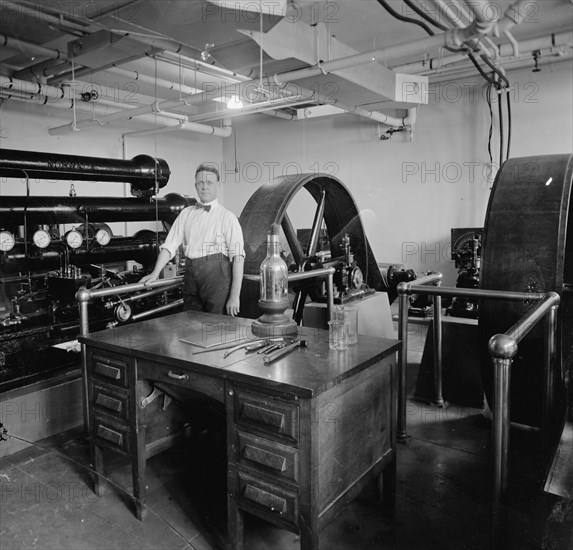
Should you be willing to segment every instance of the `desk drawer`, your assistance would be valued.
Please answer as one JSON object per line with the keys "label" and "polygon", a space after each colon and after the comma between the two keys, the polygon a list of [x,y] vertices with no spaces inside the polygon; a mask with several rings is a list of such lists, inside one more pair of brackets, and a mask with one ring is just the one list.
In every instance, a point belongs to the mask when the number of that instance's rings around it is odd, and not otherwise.
{"label": "desk drawer", "polygon": [[238,436],[237,461],[239,465],[243,465],[276,475],[284,479],[298,482],[299,478],[299,454],[297,449],[239,431]]}
{"label": "desk drawer", "polygon": [[127,393],[122,392],[114,387],[94,382],[93,387],[93,405],[96,411],[105,413],[126,421],[129,418],[128,397]]}
{"label": "desk drawer", "polygon": [[93,376],[114,384],[127,387],[127,370],[130,364],[130,359],[123,356],[114,354],[110,355],[98,352],[93,352],[91,359],[91,369]]}
{"label": "desk drawer", "polygon": [[261,517],[270,519],[278,517],[282,520],[295,525],[298,517],[298,495],[296,491],[277,486],[258,480],[243,472],[238,472],[239,484],[239,491],[238,500],[241,506],[248,511],[255,512]]}
{"label": "desk drawer", "polygon": [[106,418],[102,415],[97,414],[95,417],[95,422],[93,428],[93,435],[94,433],[98,444],[102,444],[124,453],[130,453],[129,434],[129,429],[127,425],[123,425]]}
{"label": "desk drawer", "polygon": [[282,436],[295,443],[299,441],[299,409],[297,404],[285,402],[236,389],[235,394],[235,422],[240,426],[247,426],[256,428],[270,434]]}

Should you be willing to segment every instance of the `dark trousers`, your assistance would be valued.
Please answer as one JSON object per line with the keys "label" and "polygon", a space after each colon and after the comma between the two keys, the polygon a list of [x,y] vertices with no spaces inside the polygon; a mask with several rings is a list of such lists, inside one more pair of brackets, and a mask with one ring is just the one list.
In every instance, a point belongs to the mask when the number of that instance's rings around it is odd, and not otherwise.
{"label": "dark trousers", "polygon": [[221,254],[214,254],[199,258],[186,260],[184,279],[184,309],[204,311],[213,313],[226,314],[226,303],[229,295],[232,276],[232,268],[229,258]]}

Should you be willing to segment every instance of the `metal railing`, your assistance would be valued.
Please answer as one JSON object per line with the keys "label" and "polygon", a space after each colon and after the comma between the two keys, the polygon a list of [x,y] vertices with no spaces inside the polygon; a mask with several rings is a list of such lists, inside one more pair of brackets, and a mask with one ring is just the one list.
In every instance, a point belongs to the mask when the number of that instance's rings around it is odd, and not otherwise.
{"label": "metal railing", "polygon": [[546,434],[548,430],[550,399],[552,391],[554,365],[556,354],[556,338],[557,308],[561,299],[556,292],[536,293],[426,286],[432,284],[440,284],[442,273],[435,273],[407,283],[398,284],[399,304],[399,338],[401,342],[399,354],[398,422],[397,438],[402,441],[407,438],[406,423],[406,383],[408,316],[408,295],[415,294],[434,296],[434,376],[435,394],[434,403],[440,406],[444,405],[442,394],[442,361],[441,296],[526,301],[538,300],[538,304],[526,314],[504,334],[496,334],[489,339],[488,347],[494,366],[494,396],[492,441],[494,460],[494,488],[493,505],[495,526],[501,501],[507,490],[509,436],[509,394],[511,365],[518,349],[518,344],[539,321],[546,317],[544,359],[544,380],[542,422],[542,434]]}
{"label": "metal railing", "polygon": [[[159,288],[166,290],[177,287],[183,283],[183,277],[174,277],[174,278],[158,280],[147,284],[137,283],[100,289],[88,289],[82,286],[76,293],[76,299],[78,303],[79,311],[79,332],[80,336],[87,336],[89,333],[89,303],[92,299],[110,296],[117,296],[128,293]],[[88,433],[90,429],[89,418],[88,388],[87,385],[87,358],[85,345],[81,343],[81,361],[84,429]],[[145,312],[147,316],[179,306],[182,302],[180,299],[170,304],[164,305],[149,311]],[[143,314],[140,314],[136,320],[140,320]]]}

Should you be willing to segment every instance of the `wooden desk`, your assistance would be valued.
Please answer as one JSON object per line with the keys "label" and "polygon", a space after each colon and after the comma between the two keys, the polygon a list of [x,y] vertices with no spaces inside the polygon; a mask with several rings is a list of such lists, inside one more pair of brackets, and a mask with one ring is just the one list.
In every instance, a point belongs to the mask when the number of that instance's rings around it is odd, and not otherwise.
{"label": "wooden desk", "polygon": [[[92,462],[96,472],[103,472],[102,447],[112,448],[130,457],[137,516],[144,517],[146,444],[143,420],[141,381],[173,385],[206,395],[223,404],[226,410],[228,474],[227,480],[228,534],[231,548],[243,549],[243,513],[248,512],[301,535],[301,550],[319,549],[319,532],[359,491],[382,475],[384,505],[392,513],[394,509],[396,474],[396,359],[398,341],[359,335],[358,344],[343,352],[329,351],[326,330],[301,328],[309,347],[300,348],[267,366],[260,355],[238,351],[224,359],[222,350],[193,355],[199,347],[181,342],[180,337],[194,341],[218,330],[228,338],[234,335],[249,336],[251,320],[194,312],[185,312],[97,333],[81,339],[86,345],[90,412]],[[100,493],[100,486],[95,475],[95,492]]]}

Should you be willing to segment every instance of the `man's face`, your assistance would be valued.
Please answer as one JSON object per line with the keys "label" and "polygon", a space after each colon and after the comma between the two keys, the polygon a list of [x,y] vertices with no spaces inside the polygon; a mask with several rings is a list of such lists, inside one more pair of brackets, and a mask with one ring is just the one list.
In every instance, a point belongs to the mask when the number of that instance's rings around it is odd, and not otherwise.
{"label": "man's face", "polygon": [[211,202],[217,198],[220,182],[217,181],[217,177],[214,173],[206,171],[197,172],[195,185],[199,199],[203,203]]}

